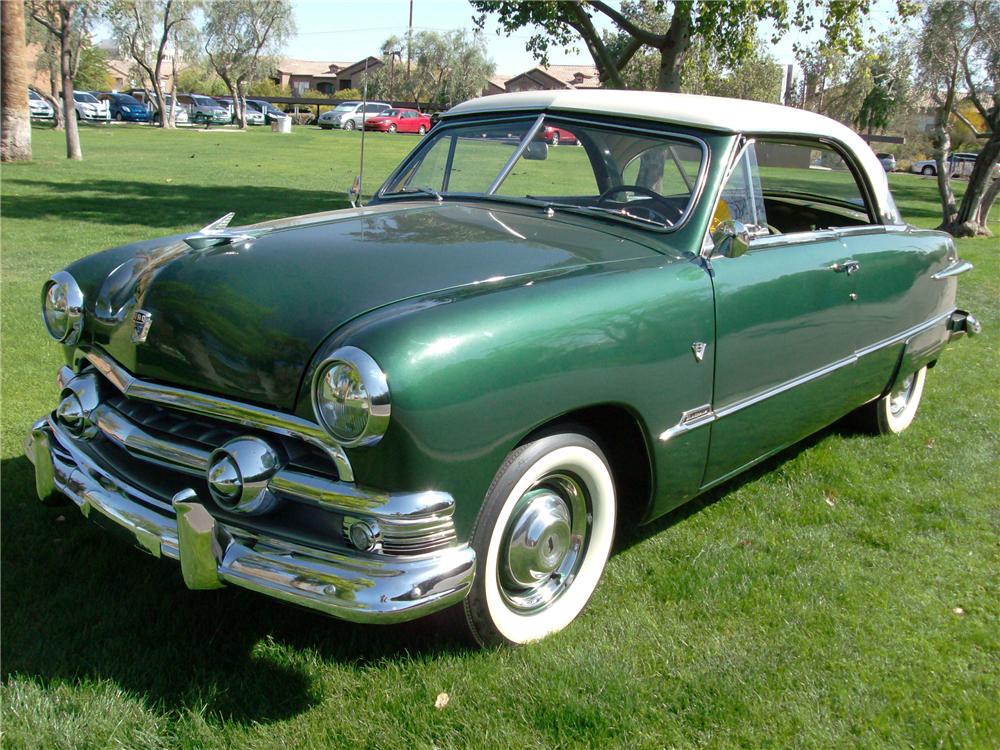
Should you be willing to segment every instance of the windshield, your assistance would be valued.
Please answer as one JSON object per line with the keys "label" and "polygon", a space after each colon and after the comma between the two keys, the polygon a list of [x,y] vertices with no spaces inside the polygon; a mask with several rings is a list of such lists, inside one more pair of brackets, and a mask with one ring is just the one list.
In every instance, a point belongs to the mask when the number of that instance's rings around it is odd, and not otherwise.
{"label": "windshield", "polygon": [[[451,195],[476,196],[536,204],[549,208],[606,215],[661,228],[673,227],[685,218],[703,166],[703,150],[698,141],[665,131],[661,134],[625,129],[593,122],[563,122],[556,119],[527,118],[513,121],[457,125],[433,132],[406,165],[382,188],[381,197],[418,195],[439,198]],[[548,125],[558,129],[563,144],[573,140],[581,145],[556,145]]]}
{"label": "windshield", "polygon": [[206,107],[217,108],[219,105],[213,100],[207,97],[195,95],[194,94],[191,98],[196,105],[200,107]]}
{"label": "windshield", "polygon": [[390,110],[385,110],[379,113],[379,117],[396,117],[400,116],[401,112],[400,110],[392,109],[388,109]]}
{"label": "windshield", "polygon": [[124,94],[119,94],[115,97],[118,104],[139,104],[139,101],[130,95]]}
{"label": "windshield", "polygon": [[337,112],[342,112],[350,110],[353,111],[359,104],[355,102],[351,102],[353,103],[341,104],[336,106],[332,111]]}
{"label": "windshield", "polygon": [[29,95],[30,99],[35,100],[40,100],[43,98],[34,91],[29,89]]}
{"label": "windshield", "polygon": [[78,102],[97,103],[97,99],[93,95],[86,93],[74,92],[74,100]]}

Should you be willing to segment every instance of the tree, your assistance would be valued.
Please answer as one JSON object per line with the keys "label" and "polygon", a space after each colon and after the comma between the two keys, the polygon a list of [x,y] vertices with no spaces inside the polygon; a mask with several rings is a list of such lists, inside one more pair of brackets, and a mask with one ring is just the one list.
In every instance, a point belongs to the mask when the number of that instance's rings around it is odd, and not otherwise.
{"label": "tree", "polygon": [[53,129],[58,130],[63,130],[63,115],[59,95],[61,88],[59,68],[58,40],[49,33],[47,29],[35,21],[30,15],[26,17],[27,42],[40,45],[41,49],[35,59],[35,74],[43,70],[48,74],[49,82],[48,89],[36,89],[36,92],[46,100],[53,110]]}
{"label": "tree", "polygon": [[81,43],[79,51],[79,58],[74,85],[83,90],[103,90],[111,87],[111,79],[108,73],[107,62],[107,56],[104,51],[92,44],[89,39],[84,38]]}
{"label": "tree", "polygon": [[290,0],[209,0],[205,6],[204,47],[211,63],[233,97],[236,121],[240,128],[246,129],[246,90],[249,83],[257,78],[265,58],[278,52],[282,46],[294,33],[294,22]]}
{"label": "tree", "polygon": [[68,159],[81,160],[82,154],[74,105],[75,78],[79,61],[79,49],[98,8],[96,0],[28,0],[27,7],[33,19],[40,24],[58,41],[59,63],[62,91],[62,104],[65,126]]}
{"label": "tree", "polygon": [[[1000,2],[996,0],[951,0],[929,5],[924,14],[919,50],[921,77],[936,106],[933,141],[942,211],[941,228],[956,236],[991,235],[987,225],[988,212],[1000,188],[990,183],[1000,155]],[[958,207],[950,182],[951,167],[950,162],[951,140],[949,124],[952,117],[957,117],[979,137],[986,141],[975,162],[962,203]],[[985,125],[981,130],[963,113],[961,104],[966,95]]]}
{"label": "tree", "polygon": [[32,157],[30,112],[28,101],[28,70],[25,51],[25,21],[23,0],[10,0],[0,3],[0,53],[3,63],[0,72],[0,158],[3,162],[30,161]]}
{"label": "tree", "polygon": [[[830,43],[838,47],[853,48],[860,46],[863,38],[861,26],[869,7],[866,1],[810,0],[744,0],[725,4],[711,0],[643,0],[623,4],[620,11],[602,0],[564,0],[522,3],[517,0],[470,0],[480,15],[477,22],[482,29],[487,13],[499,15],[500,31],[509,34],[527,25],[539,30],[528,40],[527,47],[544,64],[551,46],[568,46],[578,39],[584,42],[598,69],[602,83],[612,88],[627,88],[622,71],[640,49],[652,50],[658,57],[655,90],[676,92],[681,90],[683,67],[692,45],[700,39],[715,46],[720,65],[729,67],[748,57],[755,47],[758,22],[770,20],[779,36],[792,25],[807,30],[820,23]],[[612,50],[594,25],[595,13],[610,19],[628,41]],[[907,0],[896,0],[900,15],[911,11]]]}
{"label": "tree", "polygon": [[[488,57],[485,42],[481,34],[457,29],[443,32],[425,30],[416,32],[404,39],[394,36],[386,40],[381,49],[383,65],[371,75],[369,83],[369,96],[391,100],[403,100],[448,106],[480,95],[486,83],[495,70],[494,62]],[[404,58],[410,61],[409,69],[401,63]]]}
{"label": "tree", "polygon": [[158,125],[165,128],[173,127],[173,116],[162,116],[167,113],[172,114],[172,108],[168,108],[162,84],[162,74],[168,43],[179,26],[191,26],[191,19],[195,3],[191,0],[112,0],[107,15],[120,54],[127,59],[131,60],[144,86],[152,89],[160,116]]}

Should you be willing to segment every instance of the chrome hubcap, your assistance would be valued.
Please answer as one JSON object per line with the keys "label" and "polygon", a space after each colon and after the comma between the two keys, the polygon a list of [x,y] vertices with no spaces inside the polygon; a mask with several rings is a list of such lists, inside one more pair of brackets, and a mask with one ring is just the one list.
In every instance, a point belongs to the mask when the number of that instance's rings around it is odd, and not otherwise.
{"label": "chrome hubcap", "polygon": [[899,388],[890,395],[890,410],[893,416],[899,416],[906,408],[910,399],[913,389],[915,378],[913,373],[903,380]]}
{"label": "chrome hubcap", "polygon": [[520,497],[506,527],[501,549],[498,574],[501,592],[508,605],[517,610],[534,612],[546,608],[571,585],[579,568],[592,519],[587,510],[588,500],[579,482],[568,475],[555,474],[544,478]]}

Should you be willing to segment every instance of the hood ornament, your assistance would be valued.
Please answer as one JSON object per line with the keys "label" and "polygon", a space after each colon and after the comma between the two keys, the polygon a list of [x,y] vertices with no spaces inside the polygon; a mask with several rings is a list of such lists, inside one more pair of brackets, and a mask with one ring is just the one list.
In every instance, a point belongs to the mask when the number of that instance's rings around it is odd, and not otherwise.
{"label": "hood ornament", "polygon": [[231,244],[243,242],[249,242],[271,231],[271,228],[243,229],[228,229],[230,223],[235,216],[235,212],[230,212],[204,227],[197,232],[184,238],[184,242],[197,251],[225,244]]}

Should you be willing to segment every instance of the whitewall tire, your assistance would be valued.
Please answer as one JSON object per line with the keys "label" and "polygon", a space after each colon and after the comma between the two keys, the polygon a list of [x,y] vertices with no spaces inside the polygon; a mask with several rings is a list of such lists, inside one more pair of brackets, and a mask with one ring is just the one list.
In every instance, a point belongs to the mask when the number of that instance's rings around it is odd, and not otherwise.
{"label": "whitewall tire", "polygon": [[616,498],[612,472],[598,444],[582,434],[565,433],[546,436],[521,446],[511,453],[498,472],[484,502],[472,534],[472,544],[477,554],[477,578],[463,606],[469,631],[481,645],[524,644],[562,630],[581,613],[599,583],[612,546],[616,520]]}
{"label": "whitewall tire", "polygon": [[890,393],[874,402],[877,422],[877,431],[881,434],[899,434],[910,426],[917,412],[921,399],[927,370],[926,366],[900,379]]}

